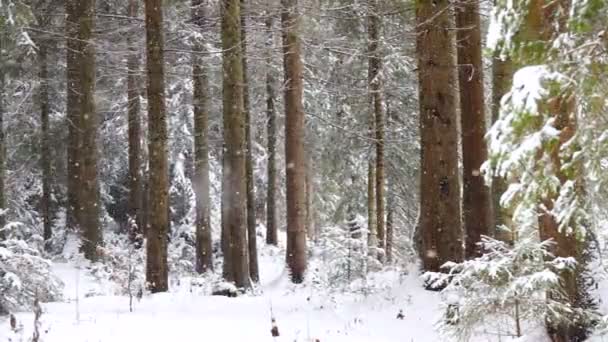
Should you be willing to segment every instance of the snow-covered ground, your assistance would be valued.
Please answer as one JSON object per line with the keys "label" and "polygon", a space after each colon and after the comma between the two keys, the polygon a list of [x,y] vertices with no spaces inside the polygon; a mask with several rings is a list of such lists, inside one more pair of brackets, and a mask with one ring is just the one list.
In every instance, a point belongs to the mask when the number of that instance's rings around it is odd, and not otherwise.
{"label": "snow-covered ground", "polygon": [[[239,341],[324,341],[338,342],[375,341],[423,342],[440,340],[433,327],[439,314],[438,307],[439,299],[436,293],[424,291],[416,274],[401,275],[397,272],[386,272],[381,275],[386,282],[395,283],[391,288],[366,296],[349,294],[330,295],[325,291],[291,285],[276,256],[261,256],[262,280],[258,296],[243,296],[236,298],[205,296],[190,290],[190,285],[175,286],[171,292],[146,296],[135,303],[133,313],[129,312],[128,298],[119,296],[85,296],[90,292],[99,293],[100,285],[83,271],[78,271],[73,264],[60,263],[54,264],[54,270],[66,284],[64,302],[43,304],[44,312],[42,318],[42,340],[47,342],[122,341]],[[28,341],[33,329],[33,313],[21,313],[16,315],[19,323],[23,325],[23,331],[16,335],[10,332],[8,321],[0,322],[0,341]],[[270,333],[271,325],[271,305],[281,335],[274,340]],[[395,319],[400,309],[405,313],[405,320]]]}

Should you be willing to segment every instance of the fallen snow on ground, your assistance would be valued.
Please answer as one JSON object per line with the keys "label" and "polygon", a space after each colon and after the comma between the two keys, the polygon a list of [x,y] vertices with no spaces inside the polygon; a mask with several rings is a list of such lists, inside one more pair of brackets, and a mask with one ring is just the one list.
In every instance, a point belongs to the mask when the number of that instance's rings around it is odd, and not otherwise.
{"label": "fallen snow on ground", "polygon": [[[187,341],[315,341],[374,341],[424,342],[440,340],[433,327],[439,313],[438,306],[439,299],[436,293],[424,291],[416,274],[402,275],[395,271],[383,273],[384,281],[395,282],[394,287],[367,296],[347,294],[332,295],[307,287],[291,285],[276,256],[261,256],[262,284],[258,290],[261,294],[232,298],[207,296],[191,292],[187,285],[175,286],[171,292],[145,296],[139,301],[135,301],[133,312],[129,312],[128,298],[117,296],[99,296],[87,297],[87,293],[104,293],[103,288],[82,270],[78,270],[73,264],[55,263],[54,270],[65,283],[65,302],[44,304],[42,320],[42,341],[56,342]],[[9,332],[8,321],[0,322],[0,341],[28,341],[33,329],[33,313],[19,313],[16,320],[24,326],[22,332],[16,335]],[[270,333],[271,326],[270,311],[271,305],[281,335],[274,340]],[[405,320],[395,319],[400,309],[405,313]]]}

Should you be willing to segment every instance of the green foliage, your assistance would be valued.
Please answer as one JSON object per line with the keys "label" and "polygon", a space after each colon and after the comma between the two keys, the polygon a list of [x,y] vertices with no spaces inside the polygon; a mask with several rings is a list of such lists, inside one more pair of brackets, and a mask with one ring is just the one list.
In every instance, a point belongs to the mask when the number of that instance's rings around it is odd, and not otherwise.
{"label": "green foliage", "polygon": [[[572,258],[554,258],[549,251],[553,243],[549,241],[539,242],[532,236],[524,236],[513,248],[503,242],[489,238],[484,238],[481,244],[485,253],[481,257],[458,264],[450,263],[443,265],[449,273],[427,273],[423,276],[432,287],[441,288],[445,315],[437,324],[443,334],[461,341],[468,341],[472,335],[482,335],[489,332],[492,336],[521,336],[536,326],[542,325],[545,318],[557,322],[579,319],[595,319],[595,312],[570,307],[563,300],[560,283],[560,275],[566,272],[573,272],[577,262]],[[550,291],[552,296],[546,296]]]}

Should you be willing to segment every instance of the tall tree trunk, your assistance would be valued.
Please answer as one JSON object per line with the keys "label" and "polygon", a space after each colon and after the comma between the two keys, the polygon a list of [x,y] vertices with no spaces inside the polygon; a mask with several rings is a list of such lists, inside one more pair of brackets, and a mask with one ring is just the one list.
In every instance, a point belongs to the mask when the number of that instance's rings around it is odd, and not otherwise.
{"label": "tall tree trunk", "polygon": [[272,55],[273,43],[273,25],[274,17],[272,12],[268,12],[265,22],[267,32],[266,45],[267,52],[266,89],[267,138],[268,159],[267,164],[268,180],[266,204],[266,208],[267,212],[266,217],[266,243],[272,245],[278,245],[277,223],[276,212],[276,192],[277,180],[276,157],[277,126],[276,122],[275,97],[275,82],[272,70],[270,66],[273,65],[274,60]]}
{"label": "tall tree trunk", "polygon": [[66,113],[68,129],[67,156],[67,193],[68,201],[66,217],[66,225],[68,229],[75,230],[79,229],[80,223],[80,194],[81,188],[80,169],[82,165],[81,156],[81,144],[82,136],[79,109],[80,96],[79,75],[80,42],[78,35],[79,26],[78,22],[80,15],[79,8],[76,4],[76,0],[66,0],[65,4],[66,20],[65,18],[66,50],[66,87],[67,91],[66,106]]}
{"label": "tall tree trunk", "polygon": [[162,11],[162,0],[145,0],[146,36],[147,61],[148,111],[149,191],[150,204],[147,231],[147,253],[146,280],[152,293],[168,291],[167,238],[169,224],[168,207],[169,203],[168,192],[168,151],[167,142],[168,138],[164,94],[163,16]]}
{"label": "tall tree trunk", "polygon": [[[513,66],[509,57],[502,58],[499,52],[495,52],[492,62],[492,123],[496,122],[499,117],[501,100],[511,87],[511,82],[513,74]],[[501,196],[507,189],[507,181],[502,177],[494,176],[492,180],[492,187],[491,191],[493,204],[494,230],[493,235],[496,239],[513,244],[514,238],[513,233],[503,228],[509,226],[510,219],[510,215],[509,211],[502,207],[500,203]]]}
{"label": "tall tree trunk", "polygon": [[240,0],[241,10],[241,25],[242,59],[243,81],[243,107],[245,118],[246,161],[247,211],[248,250],[249,256],[249,268],[250,276],[253,282],[258,282],[259,278],[257,247],[256,224],[256,210],[253,168],[253,156],[251,130],[252,125],[249,94],[247,51],[247,32],[246,28],[247,22],[246,13],[245,0]]}
{"label": "tall tree trunk", "polygon": [[463,201],[462,206],[465,235],[465,254],[468,259],[481,255],[481,251],[477,245],[481,240],[482,235],[488,236],[492,225],[492,203],[489,189],[486,185],[480,171],[482,163],[487,159],[488,155],[486,143],[484,137],[486,130],[485,120],[484,87],[480,13],[479,0],[463,0],[456,4],[456,20],[458,48],[458,62],[461,120],[461,136],[463,164]]}
{"label": "tall tree trunk", "polygon": [[[202,58],[196,54],[193,54],[193,80],[194,86],[193,95],[194,127],[195,131],[194,140],[195,156],[194,187],[196,199],[196,269],[199,274],[213,269],[212,241],[210,221],[210,189],[209,172],[208,117],[209,89],[208,71]],[[192,0],[192,18],[200,33],[206,29],[207,17],[207,6],[204,0]],[[196,52],[201,53],[205,51],[204,43],[197,40],[194,46]]]}
{"label": "tall tree trunk", "polygon": [[[5,109],[4,104],[5,80],[4,70],[5,66],[4,48],[5,50],[5,33],[0,31],[0,210],[6,211],[5,187],[6,149],[5,143],[4,124]],[[0,241],[5,239],[6,235],[3,229],[6,222],[6,212],[0,213]]]}
{"label": "tall tree trunk", "polygon": [[460,198],[460,187],[458,165],[457,97],[456,54],[453,14],[449,0],[438,0],[433,2],[418,2],[416,6],[417,28],[417,53],[418,61],[421,149],[420,211],[419,227],[422,244],[421,254],[424,269],[428,271],[439,271],[441,265],[448,261],[460,262],[463,258]]}
{"label": "tall tree trunk", "polygon": [[41,207],[43,222],[43,236],[45,243],[45,247],[48,251],[50,247],[50,240],[52,236],[51,203],[51,191],[52,176],[51,172],[50,137],[50,127],[49,116],[50,110],[48,76],[48,60],[47,62],[48,44],[44,41],[40,41],[38,44],[39,49],[38,53],[39,73],[39,79],[40,83],[39,90],[39,98],[40,114],[42,135],[40,143],[40,149],[41,153],[40,160],[42,172],[42,190]]}
{"label": "tall tree trunk", "polygon": [[[377,0],[369,0],[368,3],[367,23],[368,37],[368,90],[369,91],[368,102],[369,115],[368,120],[368,135],[370,139],[370,144],[375,148],[376,134],[375,95],[373,91],[376,84],[375,79],[378,70],[375,70],[375,58],[378,47],[378,27]],[[380,240],[377,223],[376,179],[376,149],[370,148],[368,160],[367,193],[368,227],[369,232],[368,237],[368,246],[377,247]]]}
{"label": "tall tree trunk", "polygon": [[[129,165],[129,218],[135,222],[137,229],[129,231],[131,242],[136,243],[136,246],[141,246],[140,237],[143,237],[144,231],[143,188],[142,158],[141,133],[140,102],[138,82],[139,66],[139,58],[136,47],[130,34],[127,38],[129,51],[129,55],[127,59],[127,74],[128,124],[128,143]],[[136,19],[138,11],[138,0],[129,0],[128,9],[128,16]]]}
{"label": "tall tree trunk", "polygon": [[317,240],[316,229],[314,222],[313,201],[313,189],[312,166],[313,161],[312,158],[312,151],[307,151],[306,156],[306,164],[305,183],[306,189],[305,196],[306,210],[305,214],[306,230],[308,239],[315,241]]}
{"label": "tall tree trunk", "polygon": [[305,174],[306,168],[304,144],[305,128],[305,117],[302,100],[303,90],[303,68],[300,55],[300,40],[298,34],[298,26],[299,18],[297,0],[281,0],[282,8],[282,15],[281,13],[284,61],[285,85],[284,89],[285,105],[285,144],[286,166],[287,220],[287,262],[290,272],[292,282],[301,283],[304,279],[304,275],[307,265],[306,228],[305,219]]}
{"label": "tall tree trunk", "polygon": [[384,251],[386,242],[385,233],[385,210],[384,212],[385,190],[384,151],[384,125],[385,127],[383,108],[383,103],[381,86],[382,72],[382,60],[380,54],[380,37],[381,23],[379,13],[378,0],[368,0],[368,33],[369,37],[368,66],[368,74],[369,90],[372,98],[375,123],[376,164],[375,171],[375,197],[376,203],[375,207],[376,215],[376,231],[378,247]]}
{"label": "tall tree trunk", "polygon": [[[394,200],[395,196],[391,189],[393,182],[393,178],[387,175],[387,187],[389,191],[387,195],[387,205],[386,228],[386,259],[389,264],[393,262],[393,252],[394,230]],[[387,125],[386,123],[387,130],[390,135],[391,129],[391,115],[393,114],[390,110],[389,106],[389,102],[387,100],[386,119]],[[390,160],[390,156],[388,159]]]}
{"label": "tall tree trunk", "polygon": [[222,229],[229,234],[228,251],[230,255],[230,269],[224,269],[225,280],[234,282],[237,287],[249,287],[249,268],[247,248],[247,220],[246,143],[246,120],[243,108],[243,76],[240,11],[240,0],[223,0],[222,17],[223,77],[223,104],[224,138],[225,147],[223,161],[222,216]]}
{"label": "tall tree trunk", "polygon": [[86,258],[93,261],[98,259],[97,247],[102,243],[101,228],[99,222],[99,193],[97,175],[97,120],[95,104],[96,61],[95,56],[95,44],[93,40],[93,31],[95,27],[95,0],[80,0],[79,32],[78,36],[81,48],[79,62],[80,119],[82,136],[82,163],[80,180],[82,180],[81,188],[80,205],[81,219],[80,224],[82,232],[83,241],[81,248]]}

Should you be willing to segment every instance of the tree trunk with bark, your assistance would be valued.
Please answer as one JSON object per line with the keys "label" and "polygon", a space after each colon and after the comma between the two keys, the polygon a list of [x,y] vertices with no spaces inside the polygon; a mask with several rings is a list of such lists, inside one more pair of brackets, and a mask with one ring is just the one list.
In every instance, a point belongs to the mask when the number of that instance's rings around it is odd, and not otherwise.
{"label": "tree trunk with bark", "polygon": [[81,142],[82,165],[80,169],[81,188],[80,203],[80,225],[83,242],[81,246],[81,250],[87,259],[94,261],[98,259],[97,249],[102,243],[102,237],[99,219],[99,193],[97,173],[97,120],[95,100],[96,66],[95,44],[93,38],[95,23],[95,0],[80,0],[78,5],[80,14],[79,21],[78,37],[80,44],[80,57],[78,61],[79,68],[80,116],[80,129],[82,133]]}
{"label": "tree trunk with bark", "polygon": [[[134,221],[136,225],[135,231],[129,227],[129,231],[131,242],[136,244],[137,247],[141,246],[142,241],[138,241],[143,237],[144,232],[143,187],[142,154],[141,137],[142,133],[140,112],[141,108],[140,99],[140,90],[138,86],[139,60],[137,49],[130,34],[127,39],[128,43],[129,53],[127,60],[127,91],[128,113],[128,144],[129,166],[129,218]],[[128,9],[128,15],[131,19],[137,17],[139,4],[137,0],[129,0]]]}
{"label": "tree trunk with bark", "polygon": [[51,204],[51,189],[52,179],[50,147],[51,143],[50,138],[50,122],[49,117],[50,111],[48,73],[48,45],[44,40],[37,43],[39,48],[38,54],[39,74],[39,95],[40,117],[41,122],[40,161],[42,172],[42,196],[40,204],[41,208],[43,223],[43,236],[45,243],[45,249],[49,250],[52,233]]}
{"label": "tree trunk with bark", "polygon": [[79,76],[80,41],[78,35],[79,19],[80,15],[76,0],[66,0],[64,4],[66,13],[65,22],[66,46],[66,87],[67,91],[66,106],[66,113],[68,130],[67,153],[67,202],[66,224],[67,228],[73,231],[79,229],[80,223],[80,193],[81,189],[80,168],[82,164],[80,151],[82,137],[79,108],[80,95]]}
{"label": "tree trunk with bark", "polygon": [[250,286],[247,238],[247,201],[246,160],[246,120],[243,108],[243,74],[241,36],[240,7],[240,0],[222,0],[222,36],[223,58],[223,94],[224,148],[222,180],[222,228],[228,239],[226,249],[230,259],[230,263],[224,265],[224,275],[227,281],[234,282],[237,287],[246,288]]}
{"label": "tree trunk with bark", "polygon": [[266,45],[267,53],[266,88],[266,104],[267,126],[267,140],[268,160],[267,162],[268,182],[266,204],[266,229],[266,243],[272,245],[278,245],[277,223],[276,210],[276,195],[277,179],[276,156],[277,126],[276,120],[275,97],[275,80],[272,71],[270,67],[274,61],[272,56],[273,42],[273,24],[274,18],[273,13],[267,13],[265,24],[267,32]]}
{"label": "tree trunk with bark", "polygon": [[463,167],[463,201],[462,206],[465,236],[465,255],[468,260],[481,255],[481,251],[477,245],[481,240],[482,235],[489,236],[492,223],[492,205],[489,187],[486,186],[481,171],[481,166],[488,158],[487,146],[484,137],[486,132],[484,94],[484,73],[483,68],[480,11],[479,0],[463,0],[456,4],[457,49],[458,61],[461,121],[461,136]]}
{"label": "tree trunk with bark", "polygon": [[[495,52],[492,62],[492,123],[496,122],[499,117],[501,100],[511,87],[511,82],[513,74],[513,66],[509,57],[501,57],[499,52]],[[493,236],[497,239],[512,244],[515,240],[512,232],[502,227],[510,227],[510,213],[507,209],[502,207],[500,203],[500,199],[502,195],[507,189],[507,180],[502,177],[494,176],[492,179],[492,187],[491,191],[493,204],[493,223],[494,229]]]}
{"label": "tree trunk with bark", "polygon": [[282,8],[281,16],[284,60],[285,85],[284,89],[285,107],[285,134],[287,225],[287,264],[289,268],[292,282],[297,283],[303,282],[307,264],[306,230],[305,213],[305,177],[306,167],[304,143],[305,129],[305,117],[302,100],[303,90],[303,67],[300,55],[301,45],[298,33],[298,27],[299,17],[297,0],[281,0]]}
{"label": "tree trunk with bark", "polygon": [[255,182],[253,172],[253,161],[252,138],[251,129],[252,125],[249,94],[248,72],[247,51],[247,31],[246,27],[247,23],[245,0],[240,0],[241,10],[241,34],[242,50],[241,54],[242,58],[243,82],[243,107],[245,118],[246,161],[247,213],[248,249],[249,259],[249,271],[252,282],[259,282],[259,277],[257,246],[256,217],[255,188]]}
{"label": "tree trunk with bark", "polygon": [[421,149],[420,212],[418,227],[422,244],[420,253],[423,261],[423,266],[426,271],[439,271],[441,265],[448,261],[459,262],[463,260],[463,238],[461,222],[460,193],[460,185],[458,167],[458,137],[457,122],[458,88],[456,72],[456,53],[453,15],[450,0],[438,0],[433,2],[418,2],[416,6],[417,30],[417,50],[418,63]]}
{"label": "tree trunk with bark", "polygon": [[373,110],[374,124],[374,132],[373,137],[375,140],[376,153],[375,164],[375,202],[376,225],[375,230],[379,249],[385,249],[385,210],[384,212],[385,190],[384,151],[384,122],[383,103],[381,86],[382,60],[380,54],[380,35],[381,25],[377,0],[368,0],[368,83],[370,95],[370,103]]}
{"label": "tree trunk with bark", "polygon": [[[200,56],[193,54],[193,82],[194,86],[193,95],[194,128],[195,132],[194,137],[195,160],[194,167],[194,188],[196,199],[196,269],[199,274],[213,269],[212,239],[210,221],[210,194],[209,165],[208,124],[209,90],[208,69]],[[207,3],[203,0],[192,0],[192,18],[200,33],[207,29]],[[196,41],[194,45],[195,51],[201,53],[205,52],[204,42]]]}
{"label": "tree trunk with bark", "polygon": [[168,189],[169,185],[168,174],[168,138],[166,112],[164,97],[164,54],[162,0],[145,0],[146,36],[147,65],[148,123],[149,178],[149,194],[150,202],[148,214],[146,234],[147,238],[147,252],[146,279],[151,293],[168,291],[167,238],[169,223],[168,208],[169,204]]}
{"label": "tree trunk with bark", "polygon": [[[5,187],[6,159],[6,152],[4,128],[4,124],[5,108],[4,104],[5,82],[5,77],[4,70],[0,70],[0,210],[6,211]],[[5,32],[0,32],[0,69],[4,69],[6,61],[4,56],[5,42]],[[3,229],[6,223],[6,213],[0,213],[0,241],[5,239],[6,235]]]}

